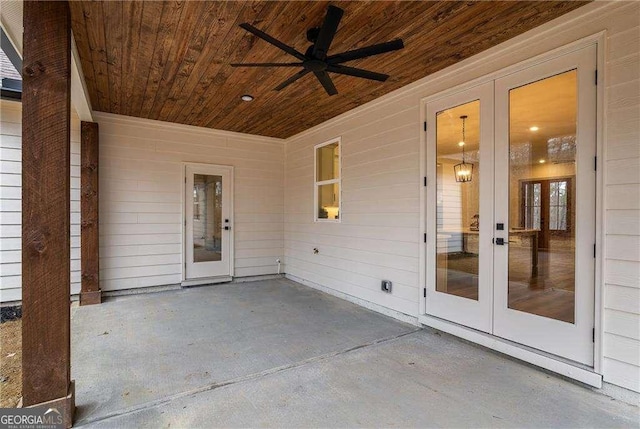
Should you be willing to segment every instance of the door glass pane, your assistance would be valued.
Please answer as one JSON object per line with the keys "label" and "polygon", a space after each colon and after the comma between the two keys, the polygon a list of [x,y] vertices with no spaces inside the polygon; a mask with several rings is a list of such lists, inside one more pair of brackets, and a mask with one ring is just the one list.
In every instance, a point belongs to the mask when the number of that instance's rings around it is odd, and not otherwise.
{"label": "door glass pane", "polygon": [[193,263],[200,262],[220,261],[222,258],[222,228],[223,224],[222,213],[222,177],[215,175],[208,175],[194,174],[193,201]]}
{"label": "door glass pane", "polygon": [[437,261],[436,291],[471,299],[478,300],[479,242],[479,131],[480,100],[475,101],[439,112],[436,123],[436,160],[437,164],[436,187],[437,198],[436,217],[437,239],[436,247]]}
{"label": "door glass pane", "polygon": [[508,307],[514,309],[567,322],[574,323],[575,291],[575,230],[572,226],[576,215],[574,195],[575,195],[576,153],[577,73],[573,70],[511,90],[509,94],[510,191],[509,212],[510,227],[509,236],[509,284]]}

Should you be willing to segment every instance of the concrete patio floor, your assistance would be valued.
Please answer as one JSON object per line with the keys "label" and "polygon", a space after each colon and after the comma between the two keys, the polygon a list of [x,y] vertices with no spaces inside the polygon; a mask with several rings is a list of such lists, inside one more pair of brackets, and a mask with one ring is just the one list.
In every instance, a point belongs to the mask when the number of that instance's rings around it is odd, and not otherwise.
{"label": "concrete patio floor", "polygon": [[110,298],[100,305],[75,308],[72,318],[72,376],[76,382],[77,426],[102,428],[287,427],[640,427],[639,408],[503,356],[430,329],[419,329],[284,279],[277,279]]}

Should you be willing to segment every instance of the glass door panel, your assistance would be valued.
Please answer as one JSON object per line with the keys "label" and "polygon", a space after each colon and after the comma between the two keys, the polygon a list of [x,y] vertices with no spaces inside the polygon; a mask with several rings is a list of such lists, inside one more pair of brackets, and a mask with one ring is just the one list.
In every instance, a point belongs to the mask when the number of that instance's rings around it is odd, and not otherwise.
{"label": "glass door panel", "polygon": [[[570,191],[568,187],[576,173],[577,97],[577,70],[571,70],[509,91],[509,216],[510,222],[508,254],[508,307],[514,309],[571,323],[575,321],[575,233],[566,227],[572,223],[566,216],[575,212],[575,202],[567,198]],[[566,233],[550,235],[552,231],[562,231]]]}
{"label": "glass door panel", "polygon": [[595,241],[595,173],[593,166],[595,151],[595,87],[593,80],[595,65],[595,47],[585,49],[496,80],[496,162],[495,211],[496,221],[503,224],[503,230],[496,228],[494,330],[497,335],[584,363],[591,364],[593,360],[593,345],[591,341],[593,316],[594,261],[592,251]]}
{"label": "glass door panel", "polygon": [[468,299],[478,300],[479,276],[479,201],[480,164],[479,159],[480,101],[476,100],[437,113],[436,132],[436,193],[437,208],[436,213],[437,238],[436,243],[437,264],[436,291],[454,295]]}
{"label": "glass door panel", "polygon": [[212,175],[194,174],[193,197],[193,207],[194,211],[193,220],[193,263],[201,262],[220,261],[222,256],[222,177],[217,175]]}

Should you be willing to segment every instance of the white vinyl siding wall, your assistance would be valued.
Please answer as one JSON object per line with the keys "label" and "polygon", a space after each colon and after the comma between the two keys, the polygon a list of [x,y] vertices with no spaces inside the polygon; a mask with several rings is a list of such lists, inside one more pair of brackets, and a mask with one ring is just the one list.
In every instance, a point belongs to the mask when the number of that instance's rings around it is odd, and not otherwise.
{"label": "white vinyl siding wall", "polygon": [[[357,121],[346,124],[330,125],[287,142],[285,210],[285,249],[287,274],[306,280],[399,312],[416,316],[418,311],[419,195],[419,166],[416,161],[419,156],[419,147],[415,144],[418,117],[405,109],[390,105],[386,112],[375,111],[358,117]],[[340,215],[341,223],[313,223],[314,145],[338,136],[342,136],[342,195]],[[380,291],[381,279],[393,280],[393,294],[387,294]],[[313,248],[318,248],[319,254],[313,254]]]}
{"label": "white vinyl siding wall", "polygon": [[640,392],[640,3],[635,2],[621,12],[615,20],[608,20],[608,30],[606,64],[606,86],[605,171],[605,223],[604,228],[606,235],[604,254],[605,261],[604,274],[604,355],[603,370],[605,381]]}
{"label": "white vinyl siding wall", "polygon": [[[604,163],[604,231],[604,328],[602,369],[605,381],[640,392],[640,226],[640,26],[640,2],[603,3],[595,2],[476,56],[353,110],[287,140],[286,147],[285,208],[285,255],[288,275],[305,282],[386,309],[398,311],[414,317],[419,314],[420,285],[419,278],[422,231],[419,220],[421,183],[419,162],[421,123],[421,99],[594,34],[606,30],[605,79]],[[341,216],[342,224],[313,224],[313,145],[342,135],[343,179]],[[381,293],[380,282],[383,278],[394,282],[393,294]],[[315,256],[312,248],[319,248]]]}
{"label": "white vinyl siding wall", "polygon": [[[20,102],[2,100],[0,104],[0,302],[17,301],[21,300],[21,228],[22,142],[22,106]],[[72,112],[71,127],[71,294],[77,294],[80,290],[80,149],[80,122],[75,112]]]}
{"label": "white vinyl siding wall", "polygon": [[228,165],[234,166],[234,205],[235,277],[276,274],[278,267],[275,259],[283,259],[284,149],[283,140],[206,129],[101,113],[96,113],[94,117],[100,128],[100,272],[101,288],[105,291],[181,283],[182,277],[182,193],[184,185],[183,162]]}

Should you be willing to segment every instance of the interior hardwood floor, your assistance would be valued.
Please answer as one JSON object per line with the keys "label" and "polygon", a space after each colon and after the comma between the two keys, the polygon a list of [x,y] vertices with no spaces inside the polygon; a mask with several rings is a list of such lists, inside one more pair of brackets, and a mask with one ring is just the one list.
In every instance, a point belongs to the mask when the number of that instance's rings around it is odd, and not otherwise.
{"label": "interior hardwood floor", "polygon": [[221,254],[220,250],[210,250],[203,246],[194,245],[194,261],[199,262],[204,262],[221,261]]}
{"label": "interior hardwood floor", "polygon": [[[562,242],[551,243],[551,249],[539,250],[538,273],[532,276],[531,257],[531,251],[529,247],[523,246],[511,246],[509,253],[509,308],[574,324],[575,291],[575,258],[567,239]],[[448,255],[447,285],[446,289],[447,293],[469,299],[478,300],[478,255],[473,253],[457,253]],[[438,290],[444,291],[439,285]]]}

